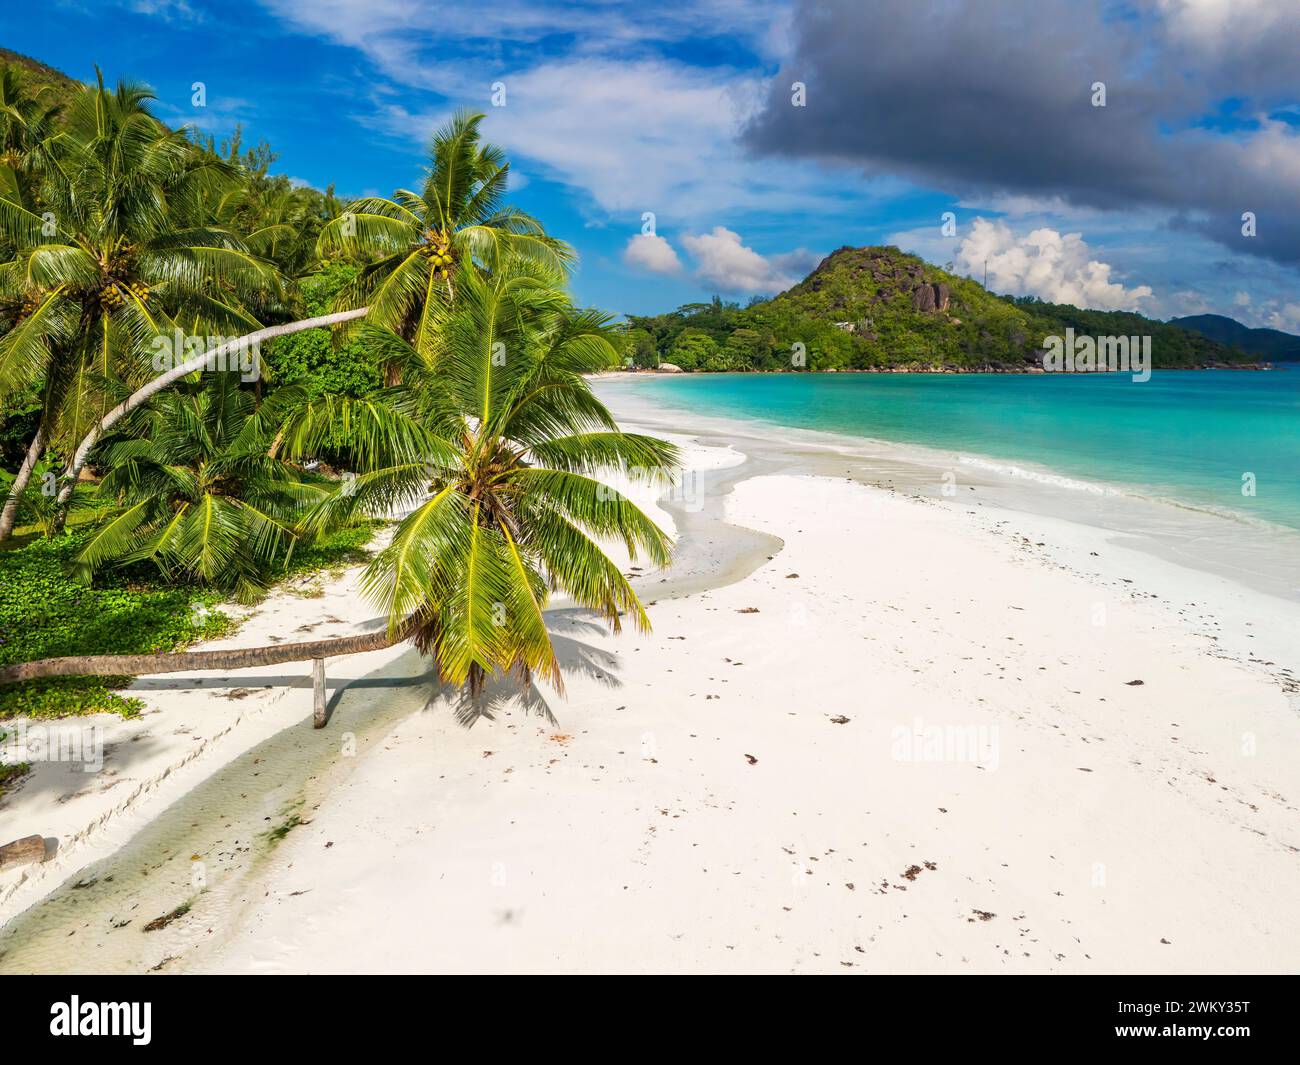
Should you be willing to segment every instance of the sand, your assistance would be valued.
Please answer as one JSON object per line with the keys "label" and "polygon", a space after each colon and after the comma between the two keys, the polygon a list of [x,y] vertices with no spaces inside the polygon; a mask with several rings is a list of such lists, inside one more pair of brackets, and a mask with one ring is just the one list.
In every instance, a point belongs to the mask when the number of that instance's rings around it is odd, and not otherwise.
{"label": "sand", "polygon": [[[957,499],[922,498],[838,478],[741,467],[742,453],[692,444],[689,461],[735,488],[655,509],[681,535],[686,568],[726,570],[725,536],[691,557],[693,528],[712,516],[764,535],[747,542],[770,548],[713,591],[641,576],[655,632],[613,634],[572,609],[551,614],[568,673],[567,692],[529,706],[503,698],[467,724],[443,698],[402,718],[313,799],[303,819],[219,908],[196,896],[193,911],[159,936],[167,972],[1268,972],[1300,969],[1300,720],[1296,676],[1297,606],[1136,551],[1105,530]],[[153,735],[202,719],[212,732],[233,713],[221,695],[198,691],[191,707],[160,699]],[[268,689],[245,700],[267,729],[308,714],[305,691]],[[282,633],[320,612],[319,602],[286,600],[272,625]],[[330,672],[356,678],[375,665],[350,659]],[[234,750],[250,728],[242,723],[219,742]],[[158,809],[147,794],[134,801],[136,819]],[[331,615],[353,622],[365,608],[340,605]]]}
{"label": "sand", "polygon": [[[27,724],[64,730],[84,756],[74,760],[31,760],[32,771],[21,787],[0,806],[0,842],[35,833],[57,842],[49,861],[0,871],[0,921],[8,921],[89,862],[112,853],[167,806],[240,754],[286,727],[311,727],[310,662],[232,671],[178,673],[138,678],[127,693],[146,704],[138,719],[106,714]],[[341,636],[372,629],[382,623],[357,591],[357,566],[336,575],[322,574],[297,580],[273,592],[229,637],[200,644],[202,650]],[[331,695],[348,679],[363,676],[401,654],[398,648],[336,660],[327,679]],[[233,617],[249,613],[236,605],[229,607]]]}

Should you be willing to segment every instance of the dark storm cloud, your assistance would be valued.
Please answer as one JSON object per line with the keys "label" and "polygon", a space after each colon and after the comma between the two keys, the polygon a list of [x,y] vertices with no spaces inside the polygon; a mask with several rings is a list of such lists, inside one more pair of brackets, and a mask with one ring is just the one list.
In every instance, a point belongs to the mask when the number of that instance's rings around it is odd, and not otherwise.
{"label": "dark storm cloud", "polygon": [[[1224,0],[1139,0],[1128,4],[1055,0],[959,2],[952,0],[804,0],[794,14],[795,48],[743,138],[754,152],[856,164],[873,173],[891,173],[962,195],[1027,195],[1104,209],[1167,208],[1175,225],[1200,231],[1235,249],[1290,263],[1300,262],[1300,137],[1296,128],[1254,117],[1300,101],[1296,59],[1300,45],[1300,2],[1241,0],[1231,14]],[[1247,210],[1258,215],[1258,237],[1243,238],[1241,216]],[[807,83],[807,107],[792,107],[790,84]],[[1205,116],[1227,107],[1227,127],[1206,128]],[[1092,106],[1092,85],[1106,85],[1106,107]],[[1296,17],[1277,19],[1278,4]],[[1236,128],[1244,115],[1256,128]]]}

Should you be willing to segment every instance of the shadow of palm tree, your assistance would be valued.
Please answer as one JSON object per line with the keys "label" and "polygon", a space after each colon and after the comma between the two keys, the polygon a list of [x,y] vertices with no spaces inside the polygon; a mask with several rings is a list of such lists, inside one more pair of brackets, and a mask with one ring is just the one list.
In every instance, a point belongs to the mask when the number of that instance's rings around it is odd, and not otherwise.
{"label": "shadow of palm tree", "polygon": [[[346,693],[378,689],[398,689],[427,685],[431,688],[427,708],[442,698],[451,706],[458,722],[468,729],[481,717],[492,720],[509,705],[544,718],[553,726],[558,723],[545,694],[531,681],[523,685],[514,677],[492,676],[477,697],[440,683],[432,667],[419,674],[396,676],[373,675],[356,678],[326,677],[326,689],[331,692],[326,708],[327,724]],[[618,665],[617,655],[565,633],[602,633],[608,630],[581,608],[548,611],[548,619],[553,625],[552,640],[563,674],[587,676],[610,688],[622,684],[615,672]],[[173,675],[136,678],[132,691],[172,691],[228,688],[234,690],[226,697],[239,698],[255,689],[275,687],[311,689],[310,673],[302,672],[255,675],[186,677]]]}
{"label": "shadow of palm tree", "polygon": [[[524,714],[542,716],[552,726],[558,725],[558,720],[551,708],[549,699],[555,697],[542,692],[531,680],[525,684],[515,677],[495,674],[485,683],[478,696],[471,696],[466,689],[447,693],[458,723],[470,729],[481,717],[493,722],[499,713],[508,708],[523,710]],[[552,631],[552,642],[563,673],[567,675],[580,674],[594,679],[608,687],[618,687],[622,683],[614,672],[619,662],[615,654],[568,636]],[[604,626],[585,620],[574,610],[574,616],[561,619],[565,628],[589,631],[604,631]]]}

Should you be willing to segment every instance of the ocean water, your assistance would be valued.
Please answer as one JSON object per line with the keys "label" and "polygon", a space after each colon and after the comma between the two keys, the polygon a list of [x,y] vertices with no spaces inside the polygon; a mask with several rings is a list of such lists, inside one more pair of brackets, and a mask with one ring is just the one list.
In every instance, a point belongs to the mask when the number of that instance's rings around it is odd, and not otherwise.
{"label": "ocean water", "polygon": [[639,378],[634,385],[637,396],[664,409],[943,449],[961,454],[966,463],[992,470],[1017,465],[1095,485],[1300,531],[1300,368],[1267,372],[1225,371],[1155,371],[1148,382],[1134,382],[1128,375],[736,374]]}

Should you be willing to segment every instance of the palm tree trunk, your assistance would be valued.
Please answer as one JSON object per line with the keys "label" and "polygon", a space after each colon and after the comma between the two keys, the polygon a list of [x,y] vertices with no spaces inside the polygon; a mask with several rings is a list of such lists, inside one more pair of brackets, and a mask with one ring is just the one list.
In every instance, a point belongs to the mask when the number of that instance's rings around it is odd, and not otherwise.
{"label": "palm tree trunk", "polygon": [[323,640],[237,649],[150,654],[69,656],[18,663],[0,669],[0,684],[63,676],[136,676],[199,670],[236,669],[340,656],[384,649],[404,641],[411,633],[411,626],[406,625],[395,631],[386,627],[374,633]]}
{"label": "palm tree trunk", "polygon": [[0,542],[7,540],[15,527],[21,495],[29,482],[34,467],[40,456],[44,441],[44,426],[42,422],[37,427],[36,432],[14,480],[0,516]]}
{"label": "palm tree trunk", "polygon": [[330,326],[365,316],[369,307],[364,307],[264,328],[214,348],[179,365],[151,380],[100,419],[83,438],[63,476],[64,482],[59,492],[56,522],[61,523],[81,471],[91,451],[105,430],[160,391],[193,372],[207,368],[209,364],[226,356],[280,336],[293,334],[310,328]]}

